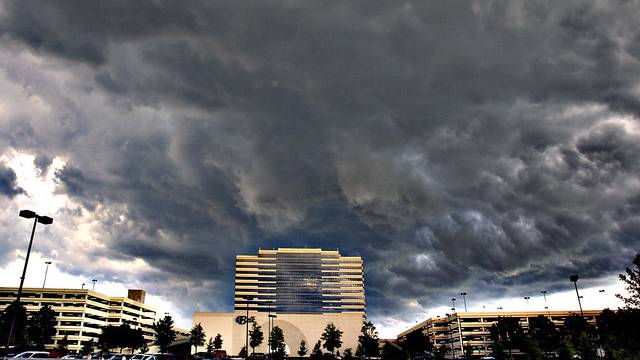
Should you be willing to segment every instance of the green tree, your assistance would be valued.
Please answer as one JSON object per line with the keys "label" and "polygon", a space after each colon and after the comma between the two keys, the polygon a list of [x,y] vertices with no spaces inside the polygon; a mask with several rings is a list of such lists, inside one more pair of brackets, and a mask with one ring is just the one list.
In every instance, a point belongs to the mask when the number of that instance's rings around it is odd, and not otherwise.
{"label": "green tree", "polygon": [[127,324],[122,324],[118,326],[103,326],[101,329],[101,334],[98,339],[98,346],[103,350],[107,351],[108,349],[119,348],[121,353],[123,348],[131,348],[132,351],[141,347],[146,343],[141,329],[133,329]]}
{"label": "green tree", "polygon": [[218,333],[215,338],[213,343],[214,347],[214,350],[220,350],[222,347],[223,342],[221,334]]}
{"label": "green tree", "polygon": [[58,340],[58,345],[57,350],[62,354],[66,354],[66,353],[68,349],[69,342],[68,337],[69,336],[65,335],[64,336],[62,339]]}
{"label": "green tree", "polygon": [[378,333],[375,327],[372,322],[368,321],[364,321],[363,325],[361,329],[361,334],[358,338],[358,345],[357,352],[358,356],[363,356],[367,358],[379,356]]}
{"label": "green tree", "polygon": [[637,254],[634,259],[633,262],[634,267],[632,268],[627,267],[625,270],[626,274],[620,274],[619,279],[626,284],[625,287],[629,294],[628,296],[624,296],[620,294],[616,294],[617,297],[624,301],[626,308],[640,308],[640,254]]}
{"label": "green tree", "polygon": [[143,333],[141,329],[133,329],[128,326],[130,325],[122,324],[119,328],[121,339],[121,347],[130,348],[135,353],[135,350],[144,346],[146,342]]}
{"label": "green tree", "polygon": [[214,347],[213,338],[210,337],[209,342],[208,340],[206,350],[209,355],[213,354],[214,350]]}
{"label": "green tree", "polygon": [[406,355],[399,346],[393,344],[388,341],[386,341],[384,345],[383,345],[381,357],[384,360],[401,360],[406,359]]}
{"label": "green tree", "polygon": [[593,360],[597,359],[595,329],[592,325],[588,324],[586,320],[581,316],[577,315],[573,315],[566,318],[561,331],[569,338],[576,353],[580,356],[582,360]]}
{"label": "green tree", "polygon": [[95,344],[93,339],[92,338],[89,342],[85,342],[82,347],[82,349],[81,351],[84,356],[93,352],[95,347]]}
{"label": "green tree", "polygon": [[145,340],[140,348],[140,352],[144,354],[146,354],[149,350],[148,344]]}
{"label": "green tree", "polygon": [[246,346],[243,346],[238,355],[238,357],[243,358],[247,358],[247,351]]}
{"label": "green tree", "polygon": [[529,318],[528,336],[529,340],[527,348],[528,352],[536,352],[541,350],[547,353],[551,352],[558,347],[558,333],[554,324],[548,317],[541,315],[533,318]]}
{"label": "green tree", "polygon": [[344,350],[344,353],[343,360],[354,360],[355,358],[353,357],[352,350],[351,348],[348,348]]}
{"label": "green tree", "polygon": [[560,338],[558,350],[559,359],[562,360],[571,360],[576,353],[576,352],[571,341],[570,337],[565,335]]}
{"label": "green tree", "polygon": [[285,353],[286,348],[284,336],[282,329],[278,326],[274,326],[269,337],[269,345],[272,350],[272,355],[274,359],[283,359],[286,354]]}
{"label": "green tree", "polygon": [[332,323],[328,323],[321,337],[323,341],[323,348],[327,349],[330,353],[334,354],[334,350],[338,349],[342,346],[342,342],[341,338],[343,333],[344,332],[339,329]]}
{"label": "green tree", "polygon": [[422,354],[432,349],[432,344],[429,340],[427,336],[421,330],[417,330],[408,334],[405,341],[401,344],[404,349],[407,353],[412,359],[418,354]]}
{"label": "green tree", "polygon": [[27,332],[29,340],[39,349],[44,349],[45,345],[53,342],[52,340],[56,333],[55,324],[56,326],[56,312],[52,310],[49,306],[46,305],[41,307],[37,313],[27,320]]}
{"label": "green tree", "polygon": [[249,333],[249,345],[252,349],[252,353],[255,353],[255,348],[260,346],[264,340],[264,336],[260,326],[259,324],[258,326],[256,322],[253,322],[252,327],[252,328]]}
{"label": "green tree", "polygon": [[463,352],[464,350],[464,359],[467,360],[472,360],[473,358],[473,348],[469,342],[467,342],[464,347]]}
{"label": "green tree", "polygon": [[28,339],[26,328],[27,318],[25,306],[14,301],[2,312],[2,316],[0,318],[0,337],[2,341],[2,344],[6,344],[12,321],[14,316],[16,317],[12,339],[12,344],[16,345],[27,345]]}
{"label": "green tree", "polygon": [[308,350],[306,347],[306,343],[304,339],[302,339],[300,343],[299,349],[298,352],[297,352],[300,357],[305,357],[308,351]]}
{"label": "green tree", "polygon": [[199,324],[194,325],[190,331],[189,341],[191,345],[195,347],[195,353],[197,353],[198,347],[204,345],[206,337],[205,331],[204,331],[202,325],[201,327],[201,323],[197,323]]}
{"label": "green tree", "polygon": [[166,353],[169,345],[174,341],[176,337],[176,333],[174,329],[174,322],[171,316],[167,315],[163,318],[153,324],[153,328],[156,334],[155,344],[160,347],[160,353]]}
{"label": "green tree", "polygon": [[597,324],[598,332],[607,357],[615,359],[632,359],[635,354],[640,354],[640,309],[624,308],[614,312],[608,309],[604,310],[597,319]]}
{"label": "green tree", "polygon": [[321,348],[322,348],[321,342],[319,339],[316,344],[315,344],[310,356],[310,359],[313,360],[320,360],[324,357],[323,356]]}
{"label": "green tree", "polygon": [[435,351],[433,353],[434,360],[444,360],[448,351],[447,347],[444,345],[442,345],[433,350]]}
{"label": "green tree", "polygon": [[[512,358],[512,349],[521,348],[525,341],[525,334],[519,322],[518,318],[510,317],[499,317],[497,322],[490,328],[491,337],[493,341],[494,352],[506,349],[509,351],[509,358]],[[495,354],[498,360],[498,356],[503,359],[503,354]]]}

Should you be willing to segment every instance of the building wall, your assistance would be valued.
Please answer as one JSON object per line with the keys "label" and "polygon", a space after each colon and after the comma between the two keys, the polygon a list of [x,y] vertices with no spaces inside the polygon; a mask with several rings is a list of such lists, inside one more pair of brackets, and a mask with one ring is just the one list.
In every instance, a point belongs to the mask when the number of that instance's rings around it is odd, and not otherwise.
{"label": "building wall", "polygon": [[[317,314],[289,314],[277,313],[272,326],[279,326],[283,331],[287,348],[290,354],[296,354],[299,348],[300,341],[304,339],[310,352],[314,345],[320,338],[327,324],[332,323],[343,332],[342,340],[344,345],[339,349],[342,353],[346,348],[351,348],[354,353],[357,348],[357,342],[364,319],[364,314],[339,313]],[[223,340],[223,349],[230,354],[238,354],[245,343],[246,325],[235,322],[237,317],[246,315],[245,311],[236,311],[232,313],[222,313],[200,312],[194,314],[193,324],[201,323],[206,333],[208,338],[220,333]],[[255,317],[256,322],[261,326],[264,336],[264,342],[261,347],[256,348],[256,352],[268,353],[267,343],[268,335],[268,313],[249,311],[249,317]],[[250,330],[253,324],[248,324]]]}
{"label": "building wall", "polygon": [[[140,328],[143,332],[145,339],[150,342],[155,339],[155,333],[152,326],[156,318],[156,310],[152,307],[143,303],[124,297],[112,297],[87,289],[24,288],[21,303],[27,310],[28,317],[35,313],[44,305],[48,305],[57,313],[56,322],[56,333],[53,343],[45,345],[49,349],[55,348],[60,340],[66,335],[70,344],[67,348],[71,351],[77,351],[81,349],[83,344],[93,341],[97,343],[102,326],[117,326],[121,324],[128,324],[133,328]],[[0,310],[3,310],[16,299],[17,288],[0,287]]]}
{"label": "building wall", "polygon": [[[407,335],[415,331],[422,331],[431,341],[435,347],[446,345],[451,351],[451,355],[462,355],[464,346],[468,344],[473,347],[474,355],[487,355],[491,353],[492,341],[490,335],[490,327],[497,322],[499,317],[517,317],[523,329],[528,329],[529,319],[542,315],[549,318],[558,327],[562,326],[566,318],[580,313],[575,311],[551,311],[529,312],[504,312],[468,312],[449,314],[443,317],[430,318],[400,333],[397,338],[400,342],[405,339]],[[584,310],[584,315],[588,322],[593,323],[602,310]]]}

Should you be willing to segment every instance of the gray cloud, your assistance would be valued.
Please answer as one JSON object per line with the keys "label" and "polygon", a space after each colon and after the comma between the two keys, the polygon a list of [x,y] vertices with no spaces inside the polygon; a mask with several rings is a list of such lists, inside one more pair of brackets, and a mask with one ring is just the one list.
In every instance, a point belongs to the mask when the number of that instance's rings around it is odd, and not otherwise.
{"label": "gray cloud", "polygon": [[142,275],[154,292],[172,294],[166,279],[182,284],[175,300],[192,307],[199,295],[209,298],[197,306],[230,306],[233,255],[261,247],[323,246],[366,257],[370,315],[408,317],[397,298],[417,299],[425,307],[442,304],[461,287],[486,297],[516,295],[536,285],[561,290],[568,274],[578,271],[592,282],[620,271],[638,249],[638,198],[640,51],[637,1],[593,2],[496,2],[398,3],[196,2],[178,6],[155,2],[10,2],[3,4],[0,21],[4,53],[23,56],[27,61],[2,60],[6,82],[29,91],[13,95],[32,105],[37,100],[48,104],[39,116],[16,109],[7,113],[0,136],[3,148],[48,155],[36,161],[43,170],[53,155],[69,161],[56,175],[60,192],[70,195],[102,223],[108,258],[118,259],[142,258],[159,271]]}
{"label": "gray cloud", "polygon": [[0,164],[0,194],[6,197],[11,198],[19,194],[23,194],[24,190],[17,185],[17,178],[16,174],[13,169],[7,167],[3,164]]}

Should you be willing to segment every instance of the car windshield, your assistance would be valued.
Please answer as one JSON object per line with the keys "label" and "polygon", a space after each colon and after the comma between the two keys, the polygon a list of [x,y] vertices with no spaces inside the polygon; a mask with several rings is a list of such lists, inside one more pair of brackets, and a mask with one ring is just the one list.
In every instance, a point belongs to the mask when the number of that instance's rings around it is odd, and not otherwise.
{"label": "car windshield", "polygon": [[24,352],[19,354],[18,354],[13,357],[14,358],[29,358],[32,354],[32,352]]}

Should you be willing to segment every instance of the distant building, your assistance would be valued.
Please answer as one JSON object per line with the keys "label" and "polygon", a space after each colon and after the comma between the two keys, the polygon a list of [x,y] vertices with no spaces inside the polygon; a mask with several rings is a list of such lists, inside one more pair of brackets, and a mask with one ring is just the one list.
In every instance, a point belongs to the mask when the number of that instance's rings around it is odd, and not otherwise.
{"label": "distant building", "polygon": [[259,250],[258,255],[237,255],[236,260],[235,299],[234,313],[222,313],[198,312],[194,314],[193,324],[201,323],[208,335],[213,337],[219,332],[223,338],[223,348],[231,354],[238,354],[245,345],[246,326],[243,321],[247,312],[262,328],[265,340],[262,346],[255,350],[258,352],[268,353],[267,342],[269,325],[269,315],[274,316],[271,326],[277,326],[283,329],[286,345],[290,354],[296,354],[300,341],[304,339],[310,351],[319,339],[327,324],[332,323],[344,332],[342,339],[343,345],[340,350],[350,348],[355,352],[366,309],[363,273],[363,263],[361,257],[349,257],[341,256],[338,250],[330,251],[318,249],[282,248],[275,250]]}
{"label": "distant building", "polygon": [[[49,350],[57,347],[59,341],[66,335],[69,343],[68,350],[77,351],[92,340],[96,343],[101,332],[101,326],[117,326],[121,324],[127,324],[133,328],[142,330],[145,340],[151,343],[155,338],[155,333],[152,326],[156,318],[156,309],[144,303],[145,294],[144,290],[129,290],[128,297],[112,297],[91,290],[81,289],[29,288],[23,288],[21,303],[26,308],[28,316],[35,314],[43,305],[48,305],[57,313],[56,333],[54,337],[54,342],[46,345]],[[0,287],[0,310],[4,310],[9,304],[15,301],[18,288]]]}
{"label": "distant building", "polygon": [[[515,312],[501,311],[499,312],[462,312],[450,314],[444,317],[430,318],[404,331],[398,335],[397,340],[402,342],[411,332],[420,331],[426,335],[435,347],[445,345],[450,351],[449,356],[456,356],[463,355],[463,348],[468,345],[472,347],[474,355],[490,355],[492,350],[492,340],[490,334],[490,327],[497,322],[499,317],[514,317],[518,318],[523,329],[527,329],[530,319],[541,315],[547,317],[558,327],[562,326],[566,318],[579,313],[575,311],[539,311]],[[584,310],[584,315],[588,322],[594,323],[601,310]]]}

